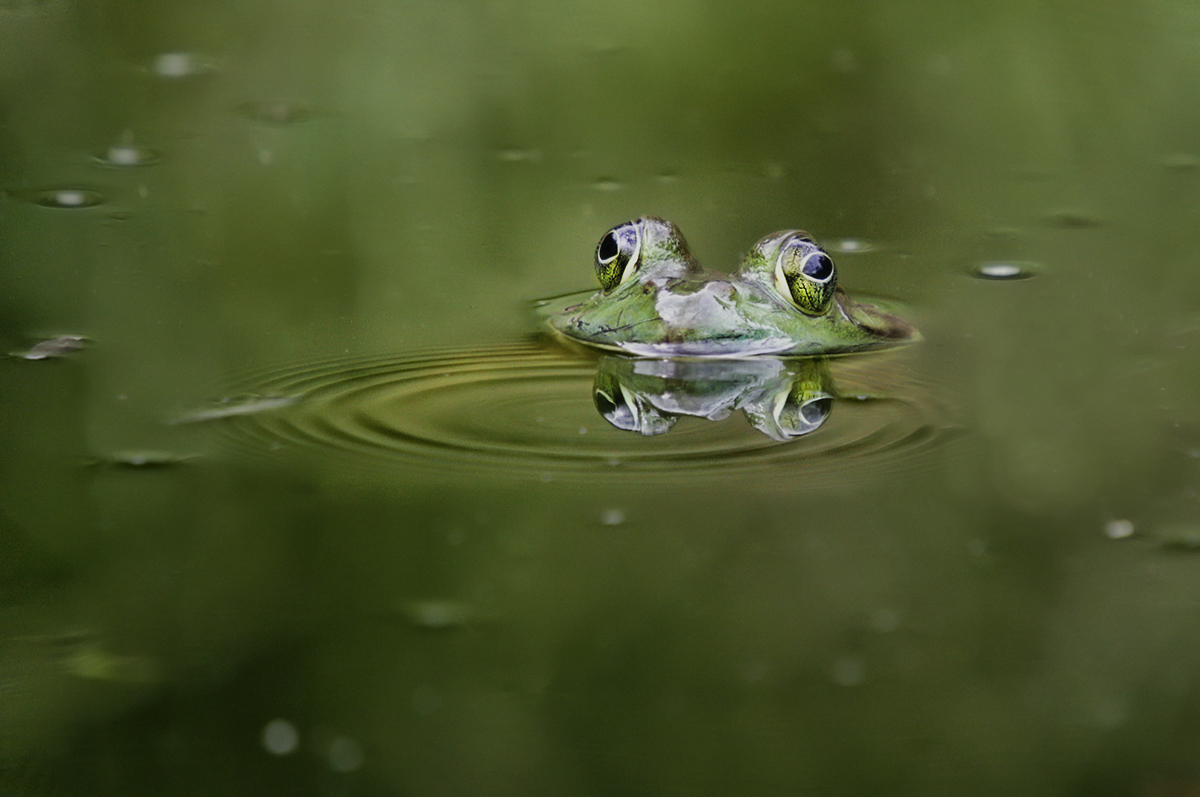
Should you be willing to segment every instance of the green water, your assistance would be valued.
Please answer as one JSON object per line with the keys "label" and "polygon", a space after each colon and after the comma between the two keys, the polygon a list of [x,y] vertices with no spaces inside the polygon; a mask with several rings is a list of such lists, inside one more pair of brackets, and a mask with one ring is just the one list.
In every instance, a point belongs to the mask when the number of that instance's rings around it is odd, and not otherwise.
{"label": "green water", "polygon": [[[7,795],[1193,794],[1200,782],[1200,368],[1200,10],[1186,2],[1078,3],[528,2],[0,0],[0,345],[15,353],[58,335],[87,336],[87,347],[59,358],[0,360],[0,792]],[[536,339],[530,300],[589,286],[593,247],[608,227],[648,212],[677,222],[705,266],[727,270],[764,233],[803,226],[832,248],[847,289],[899,301],[926,339],[908,349],[835,361],[839,397],[822,429],[791,443],[772,443],[736,414],[719,423],[685,416],[667,435],[644,437],[607,426],[591,401],[595,360]],[[1033,278],[1003,282],[971,276],[983,264],[1019,263]],[[844,239],[871,243],[870,252],[838,253]]]}

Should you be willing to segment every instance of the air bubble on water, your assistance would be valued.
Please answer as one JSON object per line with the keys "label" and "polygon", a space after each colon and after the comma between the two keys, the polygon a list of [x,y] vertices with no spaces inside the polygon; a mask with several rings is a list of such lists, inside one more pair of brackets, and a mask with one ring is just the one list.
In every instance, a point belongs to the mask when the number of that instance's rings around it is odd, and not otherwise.
{"label": "air bubble on water", "polygon": [[860,686],[865,680],[866,674],[865,664],[861,659],[854,657],[845,657],[834,660],[829,671],[830,678],[835,685],[846,687]]}
{"label": "air bubble on water", "polygon": [[336,737],[330,743],[328,750],[329,763],[332,770],[341,773],[353,772],[361,767],[364,757],[362,749],[357,741],[349,737]]}
{"label": "air bubble on water", "polygon": [[1133,535],[1135,530],[1134,524],[1130,520],[1124,519],[1115,519],[1109,521],[1105,527],[1105,535],[1111,539],[1122,539],[1127,538]]}
{"label": "air bubble on water", "polygon": [[787,168],[784,164],[778,163],[770,163],[765,166],[763,170],[763,176],[769,180],[779,180],[787,176],[788,172]]}
{"label": "air bubble on water", "polygon": [[420,600],[407,602],[402,609],[415,626],[428,629],[439,630],[464,627],[468,624],[474,613],[472,606],[466,603],[452,600]]}
{"label": "air bubble on water", "polygon": [[860,238],[845,238],[836,241],[831,244],[830,248],[837,252],[852,254],[863,253],[872,251],[877,248],[876,244],[868,240]]}
{"label": "air bubble on water", "polygon": [[1032,263],[1017,261],[985,261],[977,265],[972,272],[972,276],[980,279],[1000,281],[1029,279],[1035,275],[1036,267]]}
{"label": "air bubble on water", "polygon": [[62,188],[48,190],[37,193],[33,198],[36,203],[45,207],[73,209],[92,207],[101,204],[104,196],[95,191],[79,188]]}
{"label": "air bubble on water", "polygon": [[881,608],[872,612],[870,616],[870,621],[873,628],[880,633],[890,633],[895,631],[899,628],[900,622],[900,613],[894,609],[888,608]]}
{"label": "air bubble on water", "polygon": [[28,360],[45,360],[61,357],[82,350],[91,342],[88,337],[80,335],[61,335],[41,341],[24,352],[12,352],[11,356],[18,357]]}
{"label": "air bubble on water", "polygon": [[614,526],[623,524],[626,518],[624,512],[619,509],[609,509],[602,512],[600,520],[603,525]]}
{"label": "air bubble on water", "polygon": [[159,158],[157,153],[149,148],[143,147],[135,143],[131,131],[126,130],[118,141],[109,146],[104,152],[95,156],[95,160],[102,165],[124,168],[150,165],[158,162]]}
{"label": "air bubble on water", "polygon": [[188,77],[211,71],[212,66],[206,63],[195,54],[181,51],[161,53],[154,57],[150,69],[161,78],[176,79]]}
{"label": "air bubble on water", "polygon": [[295,726],[285,719],[273,719],[265,725],[262,734],[262,742],[265,749],[270,753],[281,756],[291,754],[297,749],[299,742],[299,734]]}
{"label": "air bubble on water", "polygon": [[834,71],[844,73],[852,73],[858,71],[858,62],[855,53],[851,50],[842,48],[832,50],[830,57],[831,66]]}
{"label": "air bubble on water", "polygon": [[496,156],[498,160],[511,163],[528,162],[539,162],[542,157],[541,151],[537,149],[506,149],[498,151]]}

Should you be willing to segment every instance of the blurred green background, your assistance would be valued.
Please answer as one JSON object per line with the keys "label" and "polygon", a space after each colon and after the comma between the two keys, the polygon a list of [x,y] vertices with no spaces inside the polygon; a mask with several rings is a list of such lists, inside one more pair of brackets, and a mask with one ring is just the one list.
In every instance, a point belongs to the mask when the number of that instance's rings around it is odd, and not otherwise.
{"label": "blurred green background", "polygon": [[[92,338],[88,349],[57,361],[0,360],[0,792],[13,795],[794,794],[1198,795],[1200,790],[1200,506],[1200,8],[1190,2],[667,2],[403,1],[0,0],[0,342],[11,352],[67,332]],[[877,248],[837,259],[847,287],[903,300],[926,338],[902,360],[942,407],[955,440],[842,481],[811,483],[787,471],[686,483],[644,474],[543,482],[477,467],[438,481],[420,471],[236,455],[221,436],[164,421],[219,397],[248,374],[329,358],[505,344],[531,335],[529,300],[588,286],[594,243],[612,225],[648,212],[679,223],[703,264],[727,271],[760,235],[800,225],[824,240],[865,239]],[[1035,278],[1003,283],[969,276],[985,261],[1027,262]],[[95,207],[48,207],[36,201],[59,189],[95,191]],[[112,150],[137,146],[147,162],[123,166]],[[169,452],[158,467],[135,466],[135,451]]]}

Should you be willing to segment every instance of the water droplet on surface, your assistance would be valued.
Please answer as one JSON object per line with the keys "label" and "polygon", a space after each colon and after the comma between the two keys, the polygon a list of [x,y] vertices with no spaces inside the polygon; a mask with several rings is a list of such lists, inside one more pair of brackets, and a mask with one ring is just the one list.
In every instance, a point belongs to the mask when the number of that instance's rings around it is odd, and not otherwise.
{"label": "water droplet on surface", "polygon": [[90,339],[86,337],[77,335],[61,335],[41,341],[26,351],[22,352],[13,352],[11,356],[22,358],[28,360],[44,360],[62,357],[74,352],[80,351],[90,343]]}
{"label": "water droplet on surface", "polygon": [[1027,262],[1013,261],[989,261],[978,264],[972,272],[972,276],[980,279],[996,281],[1009,281],[1031,279],[1035,274],[1035,265]]}
{"label": "water droplet on surface", "polygon": [[870,252],[876,249],[877,245],[868,240],[860,238],[846,238],[833,241],[829,248],[837,252],[850,254]]}
{"label": "water droplet on surface", "polygon": [[626,518],[624,512],[619,509],[610,509],[602,512],[600,520],[603,525],[613,526],[623,524]]}
{"label": "water droplet on surface", "polygon": [[769,180],[779,180],[783,178],[787,175],[788,171],[784,164],[776,163],[766,164],[762,172],[764,177]]}
{"label": "water droplet on surface", "polygon": [[206,63],[193,53],[183,52],[168,52],[157,55],[152,61],[151,70],[160,77],[171,79],[178,79],[205,73],[212,70],[212,66]]}
{"label": "water droplet on surface", "polygon": [[274,719],[265,725],[262,734],[262,742],[264,747],[269,753],[280,756],[291,754],[297,749],[299,742],[299,733],[293,724],[283,719]]}
{"label": "water droplet on surface", "polygon": [[331,769],[336,772],[343,773],[353,772],[361,767],[364,757],[362,749],[357,741],[348,737],[337,737],[329,744],[328,756]]}
{"label": "water droplet on surface", "polygon": [[122,168],[154,165],[160,161],[160,156],[156,151],[130,143],[122,143],[111,146],[103,153],[95,156],[95,160],[102,165]]}
{"label": "water droplet on surface", "polygon": [[861,659],[853,657],[843,657],[833,662],[829,672],[830,678],[835,685],[846,687],[852,687],[860,685],[865,681],[866,671],[865,664]]}
{"label": "water droplet on surface", "polygon": [[165,468],[186,463],[196,458],[197,454],[179,454],[166,451],[144,450],[133,450],[131,451],[117,451],[91,460],[93,464],[135,469],[150,469]]}
{"label": "water droplet on surface", "polygon": [[226,399],[219,402],[212,408],[194,411],[180,416],[171,421],[172,424],[194,423],[257,414],[289,406],[299,401],[299,396],[247,396]]}
{"label": "water droplet on surface", "polygon": [[1105,535],[1111,539],[1122,539],[1127,538],[1133,535],[1135,530],[1134,524],[1130,521],[1126,519],[1115,519],[1108,522],[1105,527]]}
{"label": "water droplet on surface", "polygon": [[102,204],[104,198],[100,193],[92,190],[79,188],[48,189],[33,194],[33,201],[41,206],[53,208],[74,209],[92,207]]}
{"label": "water droplet on surface", "polygon": [[474,613],[470,605],[463,602],[447,600],[421,600],[408,602],[403,608],[413,624],[423,628],[439,630],[466,626]]}
{"label": "water droplet on surface", "polygon": [[541,151],[536,149],[508,149],[497,152],[497,159],[506,162],[516,163],[521,162],[539,162],[542,157]]}

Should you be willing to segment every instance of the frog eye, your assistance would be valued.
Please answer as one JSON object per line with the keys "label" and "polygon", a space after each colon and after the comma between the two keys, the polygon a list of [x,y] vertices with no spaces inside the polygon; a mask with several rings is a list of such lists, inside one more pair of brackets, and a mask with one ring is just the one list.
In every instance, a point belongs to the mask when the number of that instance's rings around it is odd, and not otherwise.
{"label": "frog eye", "polygon": [[608,292],[627,281],[636,270],[641,248],[641,235],[639,225],[635,222],[627,222],[608,231],[601,239],[596,249],[595,262],[596,273],[603,290]]}
{"label": "frog eye", "polygon": [[805,314],[820,315],[828,308],[836,290],[836,268],[831,258],[814,243],[805,237],[797,237],[782,247],[776,261],[775,280],[777,289]]}
{"label": "frog eye", "polygon": [[661,412],[645,401],[639,399],[637,394],[629,390],[616,378],[606,373],[601,369],[597,373],[593,388],[593,399],[597,410],[612,426],[627,431],[635,431],[647,437],[668,432],[677,419]]}
{"label": "frog eye", "polygon": [[777,413],[777,424],[791,437],[796,437],[811,433],[821,426],[829,415],[832,408],[833,399],[825,395],[819,395],[815,397],[789,397]]}

